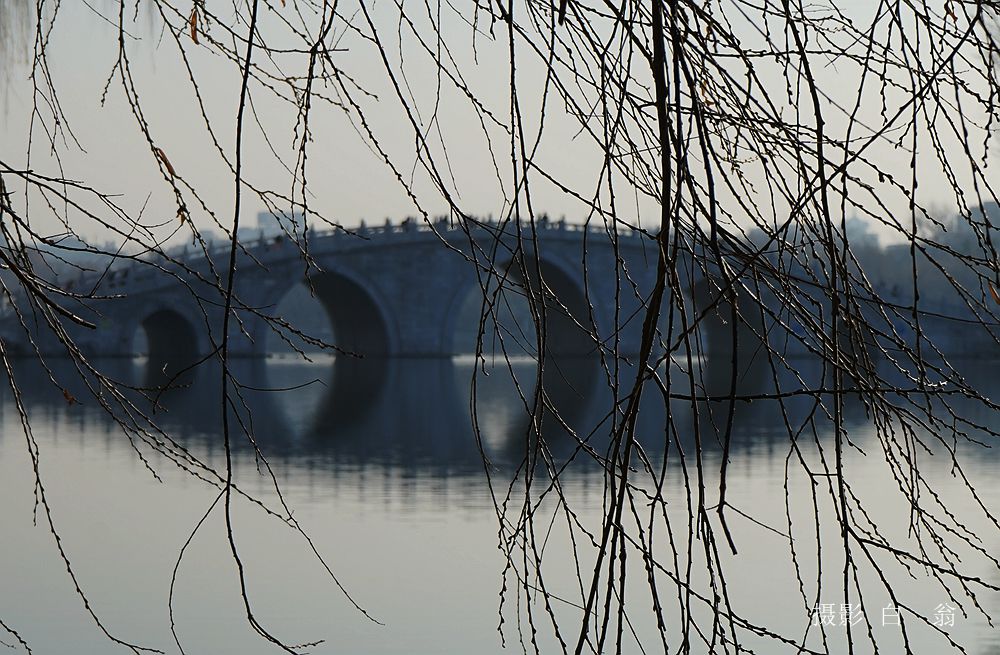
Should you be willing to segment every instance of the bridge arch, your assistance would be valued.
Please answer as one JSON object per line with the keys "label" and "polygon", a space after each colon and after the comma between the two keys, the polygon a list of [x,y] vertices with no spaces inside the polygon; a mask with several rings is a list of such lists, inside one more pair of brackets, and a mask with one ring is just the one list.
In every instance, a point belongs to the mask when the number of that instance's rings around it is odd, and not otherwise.
{"label": "bridge arch", "polygon": [[157,305],[138,313],[138,318],[131,332],[130,352],[134,354],[146,355],[148,359],[147,369],[171,377],[196,363],[206,353],[199,335],[204,330],[199,330],[192,317],[179,308],[165,305]]}
{"label": "bridge arch", "polygon": [[[383,357],[395,354],[397,341],[385,304],[377,291],[361,277],[342,267],[325,268],[307,278],[278,273],[271,279],[286,279],[288,283],[276,286],[270,291],[268,301],[264,303],[266,313],[273,313],[284,298],[298,285],[304,285],[310,289],[318,305],[322,307],[333,333],[333,345],[342,350],[365,357]],[[271,327],[260,321],[261,325],[255,337],[259,351],[267,349],[268,336],[273,338]],[[308,334],[313,337],[322,335]]]}
{"label": "bridge arch", "polygon": [[[496,297],[501,300],[504,294],[525,298],[529,289],[536,298],[544,298],[547,336],[546,342],[547,354],[559,357],[592,355],[598,352],[594,334],[599,334],[596,324],[598,312],[591,312],[582,274],[574,275],[565,264],[555,257],[537,257],[532,252],[523,256],[523,271],[520,258],[510,258],[498,261],[492,272],[482,272],[481,277],[491,298],[497,292],[499,284],[504,287]],[[446,315],[443,343],[450,352],[457,352],[456,338],[464,322],[479,320],[480,314],[470,311],[469,302],[474,303],[477,312],[481,306],[482,294],[480,279],[470,264],[469,272],[455,288]],[[524,330],[531,342],[527,353],[534,355],[536,325],[522,316],[516,327]],[[517,319],[508,315],[506,320]]]}

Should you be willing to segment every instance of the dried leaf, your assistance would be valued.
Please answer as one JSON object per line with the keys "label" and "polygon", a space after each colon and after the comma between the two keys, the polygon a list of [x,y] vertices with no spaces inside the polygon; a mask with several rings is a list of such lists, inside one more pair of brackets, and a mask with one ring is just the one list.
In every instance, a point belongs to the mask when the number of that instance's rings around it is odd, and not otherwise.
{"label": "dried leaf", "polygon": [[176,177],[176,173],[172,165],[167,157],[165,153],[162,149],[158,147],[154,147],[154,150],[157,156],[166,168],[168,172],[172,177]]}
{"label": "dried leaf", "polygon": [[988,283],[991,294],[994,301],[1000,306],[1000,295],[991,283]]}
{"label": "dried leaf", "polygon": [[64,398],[68,405],[78,404],[79,402],[67,389],[63,389],[62,391]]}
{"label": "dried leaf", "polygon": [[190,29],[190,33],[192,40],[195,44],[199,44],[198,35],[198,19],[197,8],[196,6],[192,8],[189,20]]}

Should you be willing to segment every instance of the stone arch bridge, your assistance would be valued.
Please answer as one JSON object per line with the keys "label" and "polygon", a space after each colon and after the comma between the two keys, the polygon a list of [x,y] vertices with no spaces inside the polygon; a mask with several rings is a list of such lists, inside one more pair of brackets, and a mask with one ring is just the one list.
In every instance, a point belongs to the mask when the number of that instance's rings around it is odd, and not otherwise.
{"label": "stone arch bridge", "polygon": [[[266,356],[268,335],[274,332],[273,309],[294,286],[307,280],[329,316],[337,347],[365,357],[440,357],[455,354],[455,337],[462,301],[485,286],[488,295],[498,288],[523,295],[527,286],[546,298],[546,349],[553,356],[583,356],[616,347],[620,355],[639,352],[644,307],[656,280],[656,242],[647,234],[627,229],[610,236],[606,230],[538,219],[533,228],[484,222],[464,230],[442,221],[433,225],[412,222],[360,229],[355,236],[339,231],[309,234],[308,252],[314,264],[308,271],[297,244],[281,236],[245,243],[238,257],[235,296],[238,300],[229,351],[236,356]],[[219,284],[211,270],[225,271],[229,253],[228,244],[211,250],[207,259],[202,251],[172,252],[173,261],[121,263],[102,276],[96,293],[107,298],[90,301],[73,310],[96,325],[96,329],[67,326],[77,345],[90,356],[131,356],[136,354],[136,335],[144,329],[150,360],[167,364],[174,370],[209,354],[221,340],[222,306]],[[706,319],[707,351],[728,361],[725,351],[730,340],[729,311],[722,309]],[[720,293],[704,275],[687,283],[696,305],[708,306]],[[33,337],[43,354],[64,354],[64,349],[52,336],[40,330]],[[94,287],[97,275],[73,281],[76,289]],[[3,329],[8,345],[19,345],[9,325]]]}

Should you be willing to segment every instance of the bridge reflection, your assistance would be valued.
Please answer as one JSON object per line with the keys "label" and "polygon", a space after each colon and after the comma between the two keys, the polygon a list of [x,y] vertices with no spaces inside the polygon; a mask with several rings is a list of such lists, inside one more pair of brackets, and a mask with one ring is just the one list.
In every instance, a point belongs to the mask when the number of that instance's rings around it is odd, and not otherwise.
{"label": "bridge reflection", "polygon": [[[434,477],[482,475],[484,453],[490,465],[510,473],[520,467],[530,452],[542,461],[540,446],[555,465],[574,460],[567,475],[600,475],[602,469],[581,448],[599,457],[606,455],[617,420],[606,371],[599,360],[586,358],[551,359],[542,377],[547,409],[532,415],[538,368],[532,360],[477,369],[472,360],[384,358],[362,361],[341,358],[308,364],[293,360],[234,359],[232,372],[241,385],[232,415],[250,429],[269,460],[327,475],[343,468],[388,467],[402,474]],[[698,401],[676,398],[665,406],[660,388],[647,384],[636,430],[636,439],[650,460],[678,464],[680,451],[691,455],[699,438],[707,461],[717,463],[730,409],[729,400]],[[219,368],[205,365],[194,371],[180,386],[157,395],[157,406],[136,392],[130,398],[170,436],[211,462],[221,455]],[[29,416],[48,416],[53,424],[102,429],[110,441],[122,442],[120,430],[95,401],[67,361],[50,362],[54,385],[41,367],[22,362],[15,372]],[[793,427],[813,419],[823,440],[832,432],[827,419],[811,395],[786,398],[783,409],[774,401],[736,401],[734,408],[731,457],[743,459],[789,450],[783,415]],[[98,363],[109,376],[141,386],[157,381],[158,375],[148,363],[104,359]],[[869,421],[863,404],[852,398],[845,405],[846,426],[853,439],[864,441]],[[728,393],[729,377],[698,376],[697,393],[718,396]],[[740,378],[738,393],[767,392],[770,372]],[[631,387],[635,369],[621,369],[618,408]],[[681,396],[689,392],[688,378],[675,372],[670,392]],[[797,372],[807,383],[816,384],[823,372],[804,367]],[[245,462],[254,457],[245,439],[237,439]],[[12,411],[9,392],[2,403],[3,411]],[[794,388],[790,377],[781,381],[785,389]],[[982,417],[984,424],[996,423],[996,416]],[[481,442],[475,440],[474,422],[480,428]],[[93,434],[93,429],[74,432]]]}

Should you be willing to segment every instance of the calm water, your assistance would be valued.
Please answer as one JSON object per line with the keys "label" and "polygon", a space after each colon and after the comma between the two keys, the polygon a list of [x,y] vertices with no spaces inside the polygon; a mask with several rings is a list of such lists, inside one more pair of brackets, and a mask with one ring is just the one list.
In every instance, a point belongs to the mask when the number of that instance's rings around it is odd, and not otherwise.
{"label": "calm water", "polygon": [[[525,450],[527,425],[520,399],[503,366],[479,378],[478,416],[493,485],[491,490],[470,420],[471,361],[394,361],[367,367],[277,360],[237,363],[239,377],[252,388],[305,387],[283,392],[244,391],[254,430],[290,507],[345,588],[382,626],[365,619],[335,586],[300,536],[247,501],[235,502],[236,531],[254,610],[267,628],[292,644],[324,640],[313,653],[518,653],[518,618],[527,618],[517,600],[517,580],[504,611],[505,651],[497,631],[504,556],[498,547],[497,493],[501,500]],[[137,446],[161,480],[152,475],[123,434],[62,365],[54,369],[60,388],[29,365],[17,370],[39,452],[39,468],[62,543],[96,612],[117,638],[175,653],[167,604],[171,575],[180,548],[218,493],[141,444]],[[110,643],[88,616],[61,561],[43,516],[33,526],[34,482],[26,441],[9,392],[0,406],[0,477],[3,493],[0,502],[0,619],[20,632],[38,654],[128,652]],[[740,405],[728,479],[729,497],[740,510],[782,532],[787,531],[786,502],[797,543],[811,543],[815,530],[810,483],[791,451],[777,404]],[[180,567],[175,588],[174,623],[188,653],[277,653],[247,627],[218,507],[191,543]],[[792,639],[801,639],[812,619],[796,582],[785,537],[731,513],[739,555],[719,550],[734,611]],[[909,509],[902,503],[870,420],[858,404],[847,405],[847,424],[854,447],[846,451],[848,477],[880,534],[906,542]],[[164,396],[156,422],[192,454],[221,470],[225,463],[219,429],[218,374],[206,368],[184,389]],[[909,571],[887,565],[888,577],[899,585],[900,600],[931,621],[943,602],[958,606],[947,634],[975,653],[1000,653],[1000,637],[961,595],[952,601],[919,564]],[[600,422],[609,405],[602,373],[590,362],[567,363],[547,385],[562,416],[601,450],[608,428]],[[919,455],[920,473],[940,498],[935,513],[957,515],[988,554],[1000,554],[1000,533],[974,502],[940,447]],[[803,545],[799,561],[809,600],[838,605],[842,565],[837,532],[823,520],[823,555]],[[563,476],[564,493],[587,529],[599,531],[605,484],[600,469],[581,460],[569,466]],[[562,598],[579,600],[580,592],[566,532],[555,526],[545,547],[546,585]],[[1000,510],[1000,459],[993,450],[966,448],[961,460],[985,507]],[[890,603],[863,555],[859,555],[859,579],[870,600],[866,612],[883,652],[903,652],[898,630],[882,626],[881,607]],[[632,626],[651,652],[659,652],[641,560],[632,557],[628,596]],[[684,476],[675,454],[667,456],[665,495],[675,537],[683,541],[688,531]],[[243,446],[235,456],[236,481],[242,489],[273,508],[279,503],[269,477],[260,473],[253,453]],[[638,430],[653,465],[662,464],[664,412],[652,394]],[[916,653],[948,653],[948,642],[917,621],[909,622],[911,645]],[[958,571],[1000,585],[998,568],[965,547]],[[801,458],[818,465],[821,447],[831,457],[830,426],[817,415],[818,445],[803,437]],[[149,379],[142,362],[102,362],[118,378],[142,384]],[[557,460],[573,453],[573,441],[551,426],[542,428]],[[676,649],[677,593],[663,580],[671,648]],[[553,609],[575,641],[580,611],[558,601]],[[710,495],[718,477],[718,445],[707,439],[705,465]],[[969,371],[976,383],[996,396],[1000,388],[987,363]],[[963,417],[998,427],[1000,418],[981,408],[963,407]],[[665,564],[671,559],[667,532],[660,527],[654,547]],[[812,405],[802,398],[789,404],[792,421],[802,422]],[[797,652],[772,643],[765,645],[745,635],[746,645],[767,653]],[[985,610],[1000,615],[1000,597],[984,590],[979,596]],[[544,500],[539,506],[540,530],[547,530],[556,505]],[[680,402],[671,409],[679,426],[690,424],[692,409]],[[531,391],[534,367],[515,365],[514,374]],[[827,638],[830,652],[847,652],[834,631]],[[810,648],[823,649],[822,635],[814,628],[807,637]],[[725,413],[718,411],[701,423],[705,435]],[[829,519],[832,504],[820,491],[820,515]],[[580,548],[581,567],[593,562],[593,550]],[[541,637],[543,653],[559,650],[551,638]],[[688,453],[694,452],[690,435],[678,434]],[[642,652],[628,634],[624,652]],[[68,404],[62,385],[82,402]],[[706,591],[704,576],[693,575],[695,586]],[[701,548],[695,543],[692,557],[697,571]],[[516,519],[520,495],[506,517]],[[932,546],[926,556],[942,560]]]}

